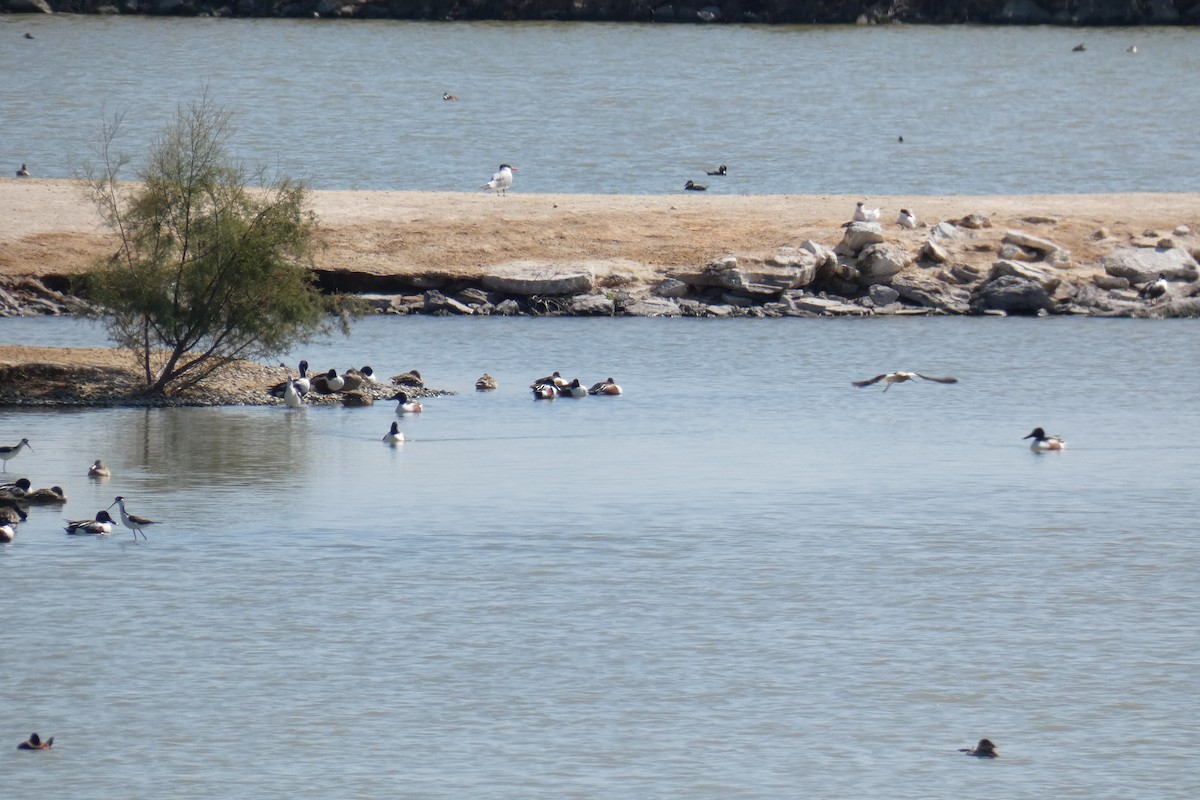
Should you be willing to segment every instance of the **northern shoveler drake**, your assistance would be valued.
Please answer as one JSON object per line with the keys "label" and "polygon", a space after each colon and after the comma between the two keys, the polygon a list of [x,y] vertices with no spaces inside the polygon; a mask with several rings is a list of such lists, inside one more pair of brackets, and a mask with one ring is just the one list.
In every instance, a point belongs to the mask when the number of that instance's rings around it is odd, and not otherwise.
{"label": "northern shoveler drake", "polygon": [[884,392],[888,391],[891,385],[908,381],[918,378],[929,381],[948,384],[957,383],[957,378],[949,377],[939,377],[927,376],[919,373],[898,371],[892,373],[880,374],[870,379],[859,381],[852,381],[852,385],[861,388],[883,381],[885,385]]}
{"label": "northern shoveler drake", "polygon": [[398,401],[398,405],[396,411],[396,415],[403,415],[423,412],[423,407],[419,400],[410,400],[407,394],[403,392],[398,392],[392,399]]}
{"label": "northern shoveler drake", "polygon": [[[23,163],[20,168],[16,172],[16,176],[20,178],[25,178],[30,177],[30,174],[25,163]],[[29,37],[27,33],[26,35],[29,39],[33,37]]]}
{"label": "northern shoveler drake", "polygon": [[54,739],[52,736],[44,742],[40,738],[36,732],[31,734],[28,740],[19,744],[16,749],[23,750],[47,750],[51,749]]}
{"label": "northern shoveler drake", "polygon": [[493,190],[500,195],[504,195],[507,189],[513,185],[513,172],[518,171],[518,169],[507,164],[501,164],[497,172],[493,175],[491,180],[479,188]]}
{"label": "northern shoveler drake", "polygon": [[485,372],[475,383],[475,387],[476,391],[489,391],[497,389],[497,383],[496,379]]}
{"label": "northern shoveler drake", "polygon": [[990,740],[985,738],[980,740],[975,749],[965,748],[960,748],[959,751],[971,756],[982,758],[998,758],[999,754],[995,744]]}
{"label": "northern shoveler drake", "polygon": [[111,470],[98,458],[88,470],[88,477],[93,478],[106,478],[111,477]]}
{"label": "northern shoveler drake", "polygon": [[1033,439],[1030,446],[1031,450],[1037,452],[1054,451],[1063,450],[1066,442],[1057,436],[1047,436],[1043,428],[1038,427],[1022,439]]}
{"label": "northern shoveler drake", "polygon": [[577,378],[558,390],[561,396],[576,398],[581,398],[587,396],[588,392],[586,388],[582,386],[581,381]]}
{"label": "northern shoveler drake", "polygon": [[456,101],[459,99],[454,95],[444,91],[442,98],[445,101]]}
{"label": "northern shoveler drake", "polygon": [[345,382],[344,378],[338,374],[336,369],[331,369],[322,375],[314,376],[310,381],[312,390],[322,394],[331,394],[342,390]]}
{"label": "northern shoveler drake", "polygon": [[33,504],[64,504],[67,500],[64,491],[60,486],[53,486],[49,488],[41,488],[31,491],[24,496],[24,501]]}
{"label": "northern shoveler drake", "polygon": [[105,536],[111,533],[116,523],[105,509],[97,512],[95,519],[89,520],[76,520],[68,521],[65,529],[68,534],[75,535],[98,535]]}
{"label": "northern shoveler drake", "polygon": [[694,183],[695,182],[689,179],[684,186],[684,190],[693,191],[707,191],[707,186]]}
{"label": "northern shoveler drake", "polygon": [[866,222],[880,220],[881,208],[867,209],[863,201],[858,201],[853,216],[853,221]]}
{"label": "northern shoveler drake", "polygon": [[15,539],[16,529],[18,523],[14,522],[8,522],[0,525],[0,544],[6,544],[11,543]]}
{"label": "northern shoveler drake", "polygon": [[123,496],[117,496],[114,501],[108,508],[111,509],[113,505],[118,506],[122,524],[134,532],[136,542],[139,532],[142,536],[144,540],[147,538],[144,532],[143,528],[153,524],[158,524],[157,521],[150,520],[140,516],[129,514],[126,509]]}
{"label": "northern shoveler drake", "polygon": [[310,378],[307,374],[309,363],[305,360],[301,360],[298,365],[299,377],[294,382],[296,389],[302,396],[311,390],[311,382]]}
{"label": "northern shoveler drake", "polygon": [[1138,294],[1143,298],[1153,302],[1167,296],[1169,292],[1169,283],[1165,277],[1165,274],[1160,273],[1158,279],[1143,286]]}
{"label": "northern shoveler drake", "polygon": [[707,175],[712,176],[723,176],[727,175],[727,165],[722,164],[715,170],[707,171]]}
{"label": "northern shoveler drake", "polygon": [[914,214],[907,209],[902,208],[899,213],[897,220],[897,225],[903,228],[911,230],[917,228],[917,220]]}
{"label": "northern shoveler drake", "polygon": [[29,448],[32,452],[32,448],[27,438],[22,438],[18,444],[10,446],[0,446],[0,459],[3,463],[3,471],[7,470],[7,462],[16,457],[20,452],[22,448]]}
{"label": "northern shoveler drake", "polygon": [[397,421],[392,421],[390,431],[386,434],[385,434],[382,440],[385,444],[393,445],[401,443],[405,441],[405,434],[399,430]]}
{"label": "northern shoveler drake", "polygon": [[559,396],[559,389],[552,383],[535,383],[531,388],[535,399],[554,399]]}
{"label": "northern shoveler drake", "polygon": [[612,377],[610,377],[605,380],[594,384],[588,390],[588,394],[599,395],[619,395],[623,393],[621,387],[614,382]]}
{"label": "northern shoveler drake", "polygon": [[373,368],[368,365],[366,365],[356,371],[363,379],[365,383],[377,384],[378,380],[375,376]]}
{"label": "northern shoveler drake", "polygon": [[[311,390],[311,381],[306,374],[308,366],[307,362],[302,360],[299,364],[299,377],[295,379],[291,378],[288,368],[284,363],[278,365],[285,370],[285,381],[274,385],[268,391],[272,396],[283,399],[286,406],[293,408],[298,407],[301,403],[305,394]],[[289,398],[289,385],[295,396]]]}

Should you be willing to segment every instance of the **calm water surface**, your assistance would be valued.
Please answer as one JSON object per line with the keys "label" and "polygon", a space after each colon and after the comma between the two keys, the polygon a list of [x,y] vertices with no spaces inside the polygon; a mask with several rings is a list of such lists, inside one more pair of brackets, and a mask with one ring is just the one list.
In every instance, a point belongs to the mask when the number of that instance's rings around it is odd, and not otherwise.
{"label": "calm water surface", "polygon": [[[370,318],[343,337],[298,352],[319,368],[371,364],[385,376],[418,367],[431,385],[459,391],[400,423],[410,440],[394,450],[379,442],[394,417],[391,403],[363,409],[0,410],[0,442],[33,441],[7,471],[68,492],[64,509],[36,507],[0,559],[8,612],[0,640],[0,796],[299,798],[1018,798],[1193,798],[1200,790],[1192,742],[1200,676],[1200,546],[1196,534],[1200,428],[1191,323],[1076,319],[735,320]],[[127,530],[101,540],[65,536],[61,520],[90,516],[122,493],[133,511],[162,521],[136,546]],[[626,387],[624,397],[533,402],[526,384],[554,368],[589,382],[611,375]],[[95,343],[96,331],[83,321],[0,319],[0,341],[64,345]],[[901,367],[960,377],[960,384],[853,389],[848,381]],[[1019,438],[1038,424],[1067,437],[1068,451],[1038,457]],[[1004,755],[988,764],[955,753],[987,735]],[[32,729],[57,738],[50,754],[14,750]],[[97,485],[83,476],[96,456],[112,464],[114,478]],[[484,370],[500,379],[496,393],[470,391]]]}
{"label": "calm water surface", "polygon": [[[105,116],[125,112],[124,153],[140,154],[181,103],[196,100],[207,86],[214,100],[233,111],[238,131],[231,148],[248,162],[310,180],[315,187],[474,191],[505,161],[520,167],[515,191],[654,194],[678,192],[688,178],[708,181],[712,192],[739,194],[948,194],[1194,191],[1200,156],[1187,112],[1200,107],[1200,28],[1085,29],[949,26],[817,27],[627,25],[551,23],[434,23],[303,20],[237,20],[11,15],[0,20],[0,167],[9,171],[26,161],[35,176],[69,177]],[[729,177],[707,180],[703,171],[729,164]],[[443,91],[457,94],[459,102],[442,102]],[[1082,39],[1088,51],[1071,52]]]}

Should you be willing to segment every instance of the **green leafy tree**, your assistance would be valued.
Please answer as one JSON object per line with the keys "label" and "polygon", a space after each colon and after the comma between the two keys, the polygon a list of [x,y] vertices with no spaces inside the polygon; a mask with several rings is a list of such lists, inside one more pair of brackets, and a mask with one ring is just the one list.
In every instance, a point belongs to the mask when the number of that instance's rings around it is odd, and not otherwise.
{"label": "green leafy tree", "polygon": [[233,359],[272,357],[328,329],[329,312],[340,309],[336,300],[327,301],[316,288],[311,268],[316,218],[306,207],[308,190],[301,183],[284,178],[267,183],[260,171],[256,187],[250,187],[247,171],[229,157],[225,146],[233,132],[230,113],[213,104],[206,91],[201,100],[179,107],[175,118],[152,144],[136,184],[121,183],[118,175],[130,160],[113,152],[123,116],[104,123],[96,152],[99,160],[82,165],[81,179],[108,226],[116,232],[120,245],[115,254],[97,264],[87,277],[88,295],[98,306],[114,342],[137,353],[148,392],[164,393],[193,386]]}

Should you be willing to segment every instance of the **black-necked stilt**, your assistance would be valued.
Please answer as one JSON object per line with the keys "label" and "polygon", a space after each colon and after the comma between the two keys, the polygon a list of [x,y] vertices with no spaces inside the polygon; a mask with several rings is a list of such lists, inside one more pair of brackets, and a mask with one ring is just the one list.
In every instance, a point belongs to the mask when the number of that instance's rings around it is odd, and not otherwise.
{"label": "black-necked stilt", "polygon": [[1037,427],[1029,434],[1021,438],[1026,439],[1033,439],[1030,446],[1031,450],[1037,452],[1056,451],[1065,449],[1065,442],[1060,436],[1047,436],[1043,428]]}
{"label": "black-necked stilt", "polygon": [[27,165],[23,163],[20,168],[16,172],[16,177],[30,177],[30,174],[27,168]]}
{"label": "black-necked stilt", "polygon": [[891,385],[908,381],[918,378],[929,381],[948,384],[957,383],[957,378],[949,377],[934,377],[912,372],[906,372],[902,371],[877,375],[873,378],[861,381],[852,381],[852,385],[860,388],[874,384],[881,381],[885,382],[884,392],[888,391]]}
{"label": "black-necked stilt", "polygon": [[111,470],[105,465],[101,459],[97,459],[88,471],[88,478],[107,478],[111,477]]}
{"label": "black-necked stilt", "polygon": [[423,412],[423,405],[417,400],[410,400],[407,394],[403,392],[399,392],[391,399],[398,400],[398,405],[396,411],[396,415],[403,415]]}
{"label": "black-necked stilt", "polygon": [[975,749],[965,748],[960,748],[959,751],[971,756],[983,758],[998,758],[999,754],[995,744],[990,740],[985,738],[980,740]]}
{"label": "black-necked stilt", "polygon": [[110,535],[116,523],[109,514],[107,510],[100,510],[92,520],[76,520],[68,521],[65,529],[68,534],[75,535]]}
{"label": "black-necked stilt", "polygon": [[513,183],[513,172],[518,170],[510,165],[506,164],[501,164],[497,172],[493,175],[491,180],[479,188],[492,190],[503,196],[507,189],[511,187]]}
{"label": "black-necked stilt", "polygon": [[865,222],[876,221],[880,219],[881,212],[880,208],[869,209],[865,207],[865,202],[858,201],[853,216],[853,221]]}
{"label": "black-necked stilt", "polygon": [[47,750],[51,749],[55,737],[51,737],[44,742],[40,738],[36,732],[31,734],[28,740],[19,744],[16,749],[23,750]]}
{"label": "black-necked stilt", "polygon": [[707,175],[712,176],[723,176],[727,175],[727,165],[722,164],[715,170],[707,171]]}
{"label": "black-necked stilt", "polygon": [[401,443],[405,441],[405,435],[399,431],[398,422],[392,421],[390,431],[386,434],[385,434],[382,440],[385,444],[393,445]]}
{"label": "black-necked stilt", "polygon": [[588,389],[589,394],[598,395],[619,395],[623,393],[621,387],[614,382],[613,378],[609,377],[604,381],[599,382],[595,384]]}
{"label": "black-necked stilt", "polygon": [[157,524],[157,521],[147,519],[137,515],[132,515],[128,513],[125,507],[123,496],[117,496],[114,501],[108,508],[110,508],[114,505],[118,506],[121,521],[123,525],[135,533],[135,542],[140,532],[144,540],[147,538],[144,532],[143,528],[153,524]]}
{"label": "black-necked stilt", "polygon": [[0,459],[3,463],[3,471],[7,471],[7,462],[16,457],[20,452],[22,448],[29,448],[32,452],[32,448],[27,438],[22,438],[18,444],[13,446],[0,446]]}
{"label": "black-necked stilt", "polygon": [[0,525],[0,544],[7,544],[13,542],[16,534],[17,522],[7,522]]}
{"label": "black-necked stilt", "polygon": [[486,373],[484,373],[475,383],[475,387],[476,391],[488,391],[495,390],[498,384],[495,378]]}
{"label": "black-necked stilt", "polygon": [[689,191],[706,191],[708,186],[697,184],[691,180],[688,180],[685,184],[683,188]]}
{"label": "black-necked stilt", "polygon": [[917,228],[917,220],[914,214],[907,209],[901,209],[897,219],[897,225],[903,228],[911,230]]}

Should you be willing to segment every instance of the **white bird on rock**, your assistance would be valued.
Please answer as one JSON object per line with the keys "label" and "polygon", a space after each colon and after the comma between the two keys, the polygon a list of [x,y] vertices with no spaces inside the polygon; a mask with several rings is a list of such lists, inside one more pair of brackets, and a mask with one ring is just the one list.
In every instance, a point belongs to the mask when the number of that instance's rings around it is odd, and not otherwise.
{"label": "white bird on rock", "polygon": [[876,221],[880,220],[881,208],[867,209],[864,202],[860,201],[856,204],[856,208],[852,220],[862,222]]}

